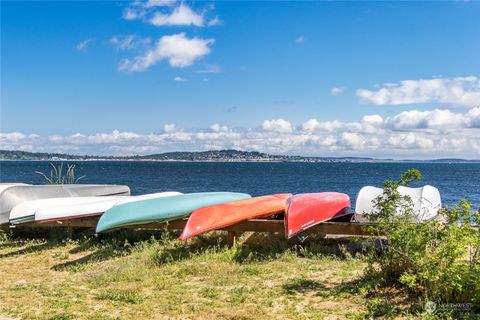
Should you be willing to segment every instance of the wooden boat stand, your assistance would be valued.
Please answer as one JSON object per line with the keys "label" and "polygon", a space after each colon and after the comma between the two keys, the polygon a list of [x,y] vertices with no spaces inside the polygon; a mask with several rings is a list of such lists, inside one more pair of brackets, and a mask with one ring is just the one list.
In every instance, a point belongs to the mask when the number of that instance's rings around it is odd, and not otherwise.
{"label": "wooden boat stand", "polygon": [[[284,220],[260,219],[251,219],[225,228],[217,229],[228,232],[227,239],[230,246],[234,245],[238,236],[244,232],[256,232],[279,233],[285,233]],[[366,227],[372,225],[372,223],[348,222],[324,222],[310,228],[301,234],[306,236],[310,234],[345,235],[354,236],[366,236],[371,235]],[[14,226],[0,226],[4,229],[13,228],[56,228],[60,227],[67,228],[68,237],[72,237],[74,229],[83,228],[95,228],[99,217],[91,217],[86,218],[69,220],[46,223],[27,223]],[[126,226],[125,229],[160,229],[179,230],[183,229],[188,219],[180,219],[167,222],[145,224]]]}

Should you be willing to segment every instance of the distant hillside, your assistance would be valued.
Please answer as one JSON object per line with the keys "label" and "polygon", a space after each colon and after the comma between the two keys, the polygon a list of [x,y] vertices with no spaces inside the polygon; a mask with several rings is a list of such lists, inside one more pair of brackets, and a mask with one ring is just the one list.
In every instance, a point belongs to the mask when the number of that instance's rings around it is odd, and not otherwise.
{"label": "distant hillside", "polygon": [[[73,160],[81,160],[96,159],[101,158],[97,156],[81,155],[75,155],[55,153],[35,153],[16,150],[12,151],[8,150],[0,150],[0,160],[54,160],[58,159]],[[115,158],[113,157],[100,157],[103,158]]]}
{"label": "distant hillside", "polygon": [[140,156],[108,156],[86,155],[76,155],[56,153],[36,153],[21,151],[0,150],[0,160],[45,160],[49,161],[64,160],[145,160],[168,161],[293,161],[316,162],[339,162],[362,161],[372,161],[375,159],[369,158],[341,157],[337,158],[331,157],[309,157],[282,155],[274,155],[253,151],[225,150],[206,151],[196,152],[171,152]]}
{"label": "distant hillside", "polygon": [[[218,150],[195,152],[171,152],[140,156],[109,156],[87,155],[76,155],[56,153],[36,153],[14,150],[15,151],[5,150],[0,150],[0,160],[44,160],[48,161],[69,160],[135,160],[176,161],[262,161],[266,162],[271,161],[285,161],[308,162],[388,162],[395,161],[390,159],[377,159],[366,157],[310,157],[281,155],[274,155],[253,151],[225,150]],[[448,159],[433,159],[426,162],[450,163],[459,162],[480,162],[480,160]],[[405,162],[418,162],[418,160],[402,160]]]}
{"label": "distant hillside", "polygon": [[221,161],[230,160],[235,161],[239,160],[264,161],[298,160],[302,157],[294,156],[271,155],[263,153],[233,150],[219,150],[217,151],[187,152],[172,152],[149,155],[141,157],[146,159],[165,160],[177,160],[200,161]]}

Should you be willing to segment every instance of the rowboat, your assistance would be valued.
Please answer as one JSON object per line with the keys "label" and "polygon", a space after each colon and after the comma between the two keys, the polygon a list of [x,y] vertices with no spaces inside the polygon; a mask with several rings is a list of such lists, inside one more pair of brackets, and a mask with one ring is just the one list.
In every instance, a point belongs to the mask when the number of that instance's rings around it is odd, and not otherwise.
{"label": "rowboat", "polygon": [[[440,193],[438,189],[429,185],[415,188],[403,186],[399,186],[397,190],[401,196],[408,196],[411,201],[413,212],[419,222],[435,218],[442,206]],[[357,215],[357,220],[369,220],[368,216],[378,211],[376,210],[375,203],[378,197],[383,197],[383,189],[371,186],[365,186],[358,193],[355,206],[355,212]],[[396,213],[401,215],[401,208],[397,208]]]}
{"label": "rowboat", "polygon": [[96,229],[97,233],[124,226],[134,225],[138,225],[155,222],[161,222],[173,220],[185,217],[195,210],[204,207],[243,199],[250,198],[250,195],[242,193],[222,192],[208,192],[204,193],[194,193],[167,197],[163,198],[142,200],[118,205],[106,211],[99,220]]}
{"label": "rowboat", "polygon": [[128,186],[120,185],[99,185],[78,184],[74,185],[30,185],[12,186],[4,190],[0,195],[0,224],[9,223],[10,211],[17,205],[26,201],[53,198],[75,197],[98,196],[127,196],[130,194],[130,190]]}
{"label": "rowboat", "polygon": [[197,235],[213,230],[230,226],[242,221],[261,217],[263,218],[284,212],[287,200],[292,194],[276,194],[256,197],[201,208],[193,211],[188,220],[179,239],[184,240]]}
{"label": "rowboat", "polygon": [[286,213],[284,218],[286,238],[290,238],[320,223],[349,214],[350,203],[350,199],[348,195],[342,193],[332,192],[324,192],[320,193],[308,193],[295,195],[289,198],[287,205]]}

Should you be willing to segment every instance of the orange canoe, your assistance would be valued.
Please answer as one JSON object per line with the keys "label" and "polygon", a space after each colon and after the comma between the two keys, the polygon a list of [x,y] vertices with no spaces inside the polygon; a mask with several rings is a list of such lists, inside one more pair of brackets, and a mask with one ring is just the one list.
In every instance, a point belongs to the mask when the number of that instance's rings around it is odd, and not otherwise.
{"label": "orange canoe", "polygon": [[287,200],[293,194],[275,194],[270,195],[255,197],[227,203],[205,207],[193,211],[188,220],[179,239],[184,240],[199,234],[233,225],[239,222],[254,218],[267,217],[275,214],[284,213]]}

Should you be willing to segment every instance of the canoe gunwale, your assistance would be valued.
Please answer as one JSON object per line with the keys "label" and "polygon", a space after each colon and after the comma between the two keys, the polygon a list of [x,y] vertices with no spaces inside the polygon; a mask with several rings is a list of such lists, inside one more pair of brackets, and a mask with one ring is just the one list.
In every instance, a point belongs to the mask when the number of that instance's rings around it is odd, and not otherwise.
{"label": "canoe gunwale", "polygon": [[[350,211],[350,206],[346,206],[348,207],[345,207],[339,211],[333,216],[326,219],[320,220],[306,226],[300,229],[296,232],[291,234],[292,235],[288,235],[288,219],[286,219],[284,224],[285,228],[285,235],[287,239],[290,239],[300,234],[305,232],[310,229],[315,227],[320,224],[330,221],[330,220],[338,218],[347,216],[352,214]],[[350,222],[345,222],[348,223]]]}

